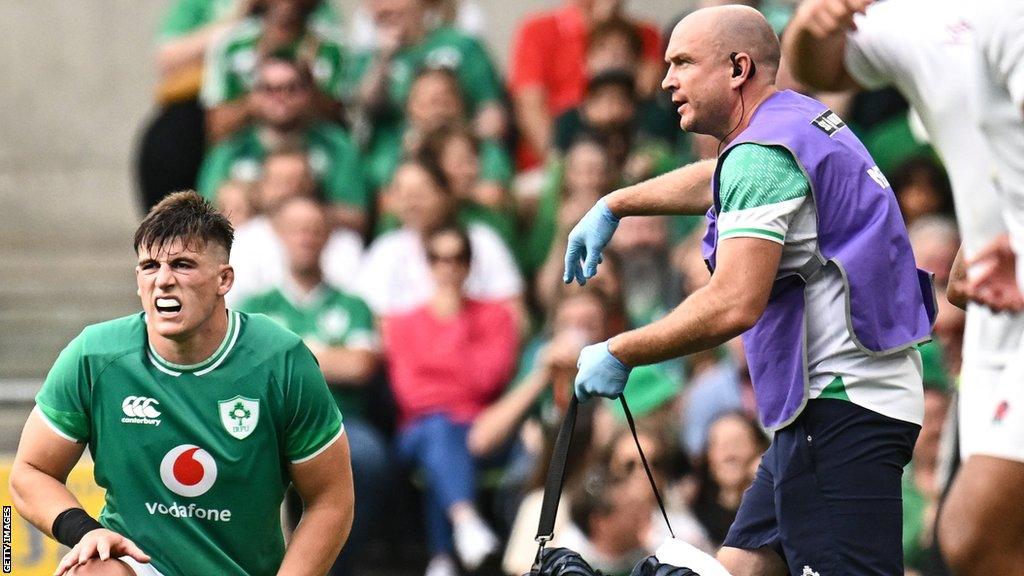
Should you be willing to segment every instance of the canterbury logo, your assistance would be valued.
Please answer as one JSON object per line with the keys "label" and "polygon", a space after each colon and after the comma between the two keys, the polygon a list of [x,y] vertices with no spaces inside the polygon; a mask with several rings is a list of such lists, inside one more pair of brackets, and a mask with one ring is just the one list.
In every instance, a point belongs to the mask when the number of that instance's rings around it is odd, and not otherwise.
{"label": "canterbury logo", "polygon": [[160,416],[161,412],[156,409],[153,405],[160,405],[156,399],[139,396],[127,396],[122,403],[122,410],[125,415],[129,417],[139,418],[154,419]]}

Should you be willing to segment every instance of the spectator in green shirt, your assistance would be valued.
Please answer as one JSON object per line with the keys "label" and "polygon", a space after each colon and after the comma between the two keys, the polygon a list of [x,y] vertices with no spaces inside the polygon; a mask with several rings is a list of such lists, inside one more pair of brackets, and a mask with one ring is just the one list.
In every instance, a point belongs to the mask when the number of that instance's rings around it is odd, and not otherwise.
{"label": "spectator in green shirt", "polygon": [[200,101],[207,109],[207,133],[211,142],[218,142],[245,126],[253,117],[254,107],[248,96],[256,83],[256,70],[258,63],[270,56],[281,56],[305,63],[311,71],[316,87],[310,105],[315,116],[335,120],[341,120],[341,105],[347,56],[336,28],[324,25],[311,18],[320,0],[263,0],[263,8],[257,17],[247,18],[232,28],[212,47],[207,56]]}
{"label": "spectator in green shirt", "polygon": [[[174,0],[162,21],[158,32],[156,65],[159,77],[156,98],[159,108],[147,125],[140,140],[138,175],[142,195],[141,204],[145,212],[169,192],[195,188],[197,175],[206,149],[205,126],[205,112],[198,99],[204,71],[204,62],[211,47],[218,45],[223,37],[242,20],[254,16],[261,7],[259,2],[251,0]],[[321,1],[311,17],[321,27],[337,26],[339,19],[327,1]]]}
{"label": "spectator in green shirt", "polygon": [[366,389],[377,372],[380,361],[379,339],[370,310],[362,300],[325,283],[320,261],[331,232],[328,213],[324,206],[309,197],[297,196],[284,201],[275,216],[279,223],[277,230],[289,263],[288,275],[281,284],[267,292],[249,298],[241,304],[240,310],[265,314],[301,337],[315,356],[340,410],[344,415],[345,432],[349,440],[357,502],[352,532],[345,548],[331,574],[348,574],[373,519],[385,499],[390,478],[387,448],[382,435],[366,419]]}
{"label": "spectator in green shirt", "polygon": [[358,230],[365,230],[370,197],[364,181],[358,149],[344,130],[334,124],[311,117],[309,111],[313,96],[312,79],[309,72],[301,64],[281,58],[268,58],[259,65],[253,94],[248,98],[256,122],[212,149],[205,160],[199,176],[198,190],[204,197],[213,200],[221,183],[227,180],[253,181],[259,178],[262,165],[269,153],[283,149],[299,149],[305,152],[315,180],[332,206],[332,214],[335,224]]}
{"label": "spectator in green shirt", "polygon": [[377,48],[355,55],[349,82],[358,87],[356,98],[376,130],[389,130],[400,124],[417,72],[423,68],[446,68],[454,73],[465,96],[477,135],[482,138],[499,138],[504,134],[507,120],[502,100],[503,91],[499,75],[485,49],[479,41],[453,28],[443,25],[432,29],[428,24],[425,0],[374,0],[369,6],[378,34]]}
{"label": "spectator in green shirt", "polygon": [[[398,123],[378,125],[369,144],[367,167],[369,181],[376,188],[386,187],[402,159],[417,154],[425,142],[427,135],[444,127],[468,126],[469,120],[464,92],[455,73],[447,69],[424,68],[417,72],[411,84],[403,118]],[[506,189],[510,185],[513,175],[511,159],[500,141],[493,138],[479,138],[480,148],[481,179],[486,182],[492,182]]]}
{"label": "spectator in green shirt", "polygon": [[[515,214],[507,190],[499,179],[491,178],[496,164],[505,164],[507,157],[497,159],[487,151],[495,151],[481,142],[464,126],[443,126],[428,134],[417,153],[413,155],[439,167],[446,178],[456,204],[456,218],[463,226],[475,223],[486,225],[499,235],[509,250],[513,249],[517,240]],[[393,230],[400,226],[397,216],[389,211],[384,213],[378,223],[377,232],[381,233]],[[510,175],[511,169],[510,163],[507,168]]]}
{"label": "spectator in green shirt", "polygon": [[[261,8],[258,2],[250,0],[175,0],[161,22],[158,37],[157,65],[161,81],[159,96],[163,102],[197,97],[202,76],[204,60],[209,49],[214,46],[235,26],[244,19],[257,16]],[[327,1],[319,0],[310,18],[316,27],[326,29],[340,25],[340,17]]]}

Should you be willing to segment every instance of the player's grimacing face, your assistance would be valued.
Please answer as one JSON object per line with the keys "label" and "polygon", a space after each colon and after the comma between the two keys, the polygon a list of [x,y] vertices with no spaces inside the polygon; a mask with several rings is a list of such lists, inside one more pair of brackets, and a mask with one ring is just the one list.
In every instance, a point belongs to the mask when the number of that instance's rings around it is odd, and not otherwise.
{"label": "player's grimacing face", "polygon": [[154,246],[150,251],[141,246],[138,253],[139,260],[135,270],[139,295],[150,327],[158,334],[168,339],[177,340],[188,338],[210,320],[223,296],[229,291],[233,280],[233,272],[227,261],[225,250],[220,246],[211,242],[204,246],[187,246],[180,240],[175,240],[168,246]]}

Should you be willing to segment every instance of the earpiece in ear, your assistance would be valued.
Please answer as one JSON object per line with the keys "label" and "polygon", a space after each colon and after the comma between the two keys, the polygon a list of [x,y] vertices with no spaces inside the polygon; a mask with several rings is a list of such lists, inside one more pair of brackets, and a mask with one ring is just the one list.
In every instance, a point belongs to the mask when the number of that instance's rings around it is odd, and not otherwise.
{"label": "earpiece in ear", "polygon": [[742,74],[742,70],[736,59],[739,53],[735,52],[730,52],[730,60],[733,66],[732,71],[732,78],[738,77]]}

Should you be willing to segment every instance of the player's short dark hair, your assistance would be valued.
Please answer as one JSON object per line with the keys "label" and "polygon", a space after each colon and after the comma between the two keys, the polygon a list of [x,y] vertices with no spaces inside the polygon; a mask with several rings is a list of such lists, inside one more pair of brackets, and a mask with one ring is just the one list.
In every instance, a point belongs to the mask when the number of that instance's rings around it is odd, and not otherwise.
{"label": "player's short dark hair", "polygon": [[181,240],[186,248],[198,250],[204,248],[211,242],[221,246],[230,254],[234,235],[234,229],[226,217],[216,210],[214,206],[193,190],[175,192],[167,196],[152,208],[138,227],[134,236],[134,248],[137,253],[141,247],[148,251],[157,248],[168,246],[176,240]]}

